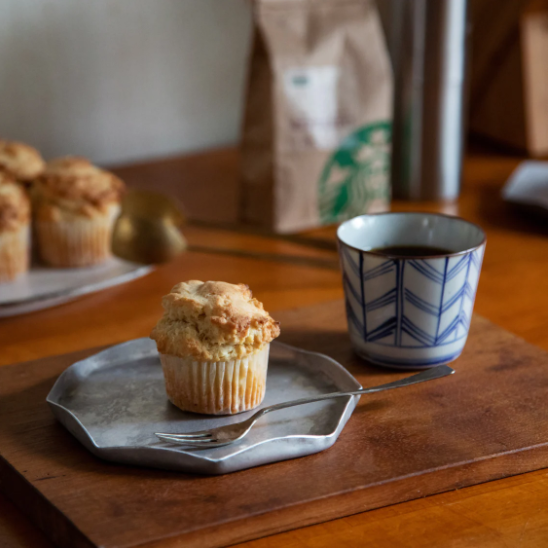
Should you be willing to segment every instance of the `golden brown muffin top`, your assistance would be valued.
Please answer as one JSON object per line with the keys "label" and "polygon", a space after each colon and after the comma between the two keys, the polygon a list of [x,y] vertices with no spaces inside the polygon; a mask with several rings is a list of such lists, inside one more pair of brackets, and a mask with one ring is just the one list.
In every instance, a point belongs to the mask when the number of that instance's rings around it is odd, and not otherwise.
{"label": "golden brown muffin top", "polygon": [[37,214],[43,220],[52,220],[48,219],[54,211],[49,211],[47,206],[90,217],[105,214],[112,204],[118,204],[125,188],[124,183],[113,174],[97,167],[85,158],[68,156],[49,161],[42,175],[36,179],[33,190],[33,195],[39,207]]}
{"label": "golden brown muffin top", "polygon": [[40,154],[35,148],[23,143],[14,141],[0,140],[0,168],[10,174],[19,181],[29,181],[41,174],[44,168],[45,164]]}
{"label": "golden brown muffin top", "polygon": [[191,357],[197,360],[212,361],[222,361],[240,359],[259,351],[280,334],[279,324],[264,309],[262,303],[255,299],[247,285],[213,281],[204,282],[194,280],[177,284],[163,299],[164,315],[153,330],[150,337],[156,341],[160,353],[186,358]]}
{"label": "golden brown muffin top", "polygon": [[23,224],[28,224],[30,217],[30,203],[26,193],[22,187],[18,185],[13,177],[4,172],[0,172],[0,231],[13,231],[19,229]]}

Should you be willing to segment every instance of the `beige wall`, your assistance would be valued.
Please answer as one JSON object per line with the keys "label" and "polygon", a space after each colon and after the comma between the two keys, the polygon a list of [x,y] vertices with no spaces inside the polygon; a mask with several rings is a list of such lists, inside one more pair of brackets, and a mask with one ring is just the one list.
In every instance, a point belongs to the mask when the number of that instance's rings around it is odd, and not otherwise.
{"label": "beige wall", "polygon": [[70,153],[87,155],[99,163],[116,163],[161,156],[234,142],[239,132],[244,74],[251,27],[249,7],[246,0],[1,0],[0,10],[0,136],[25,140],[40,148],[47,157]]}

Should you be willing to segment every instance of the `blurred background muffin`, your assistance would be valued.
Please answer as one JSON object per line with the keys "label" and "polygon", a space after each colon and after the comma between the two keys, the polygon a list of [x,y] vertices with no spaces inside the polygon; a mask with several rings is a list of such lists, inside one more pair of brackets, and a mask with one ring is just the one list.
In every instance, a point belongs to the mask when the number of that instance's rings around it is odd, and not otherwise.
{"label": "blurred background muffin", "polygon": [[114,222],[120,211],[120,203],[124,188],[123,182],[114,175],[91,164],[87,159],[78,157],[64,157],[50,161],[41,176],[37,178],[33,187],[33,203],[36,234],[39,252],[43,261],[51,266],[66,267],[86,266],[101,263],[111,256],[111,238]]}
{"label": "blurred background muffin", "polygon": [[29,262],[30,234],[30,203],[26,193],[21,186],[16,183],[14,178],[4,172],[0,172],[0,282],[12,280],[28,270]]}
{"label": "blurred background muffin", "polygon": [[40,153],[34,148],[26,144],[20,142],[4,140],[0,140],[0,169],[14,177],[19,182],[23,184],[28,188],[34,179],[42,173],[44,169],[45,163]]}

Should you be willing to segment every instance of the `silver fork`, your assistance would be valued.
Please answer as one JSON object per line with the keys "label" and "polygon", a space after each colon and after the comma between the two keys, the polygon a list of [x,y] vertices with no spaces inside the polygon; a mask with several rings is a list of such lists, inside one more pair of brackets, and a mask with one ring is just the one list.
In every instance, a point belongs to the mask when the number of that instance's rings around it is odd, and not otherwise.
{"label": "silver fork", "polygon": [[346,392],[337,392],[280,403],[261,409],[247,419],[240,422],[212,429],[181,434],[159,433],[154,434],[162,440],[195,448],[210,448],[228,445],[242,439],[247,434],[258,419],[270,412],[305,404],[341,397],[373,393],[423,382],[440,378],[453,374],[454,370],[449,366],[441,365],[403,379],[374,387]]}

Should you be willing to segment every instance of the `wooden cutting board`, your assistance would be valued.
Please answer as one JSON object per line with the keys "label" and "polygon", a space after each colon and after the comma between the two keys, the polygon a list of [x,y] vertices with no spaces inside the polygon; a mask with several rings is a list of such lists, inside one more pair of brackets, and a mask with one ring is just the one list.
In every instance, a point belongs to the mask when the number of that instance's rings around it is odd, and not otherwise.
{"label": "wooden cutting board", "polygon": [[[548,354],[476,315],[465,352],[454,366],[458,374],[438,381],[363,397],[335,446],[319,454],[217,477],[204,477],[104,463],[87,452],[66,430],[55,422],[44,400],[60,371],[75,361],[98,351],[94,349],[0,368],[0,488],[57,543],[64,547],[213,547],[222,546],[428,495],[538,469],[548,466]],[[348,343],[342,302],[335,302],[279,313],[285,342],[328,354],[344,364],[364,386],[372,386],[406,376],[369,366],[353,356]]]}

